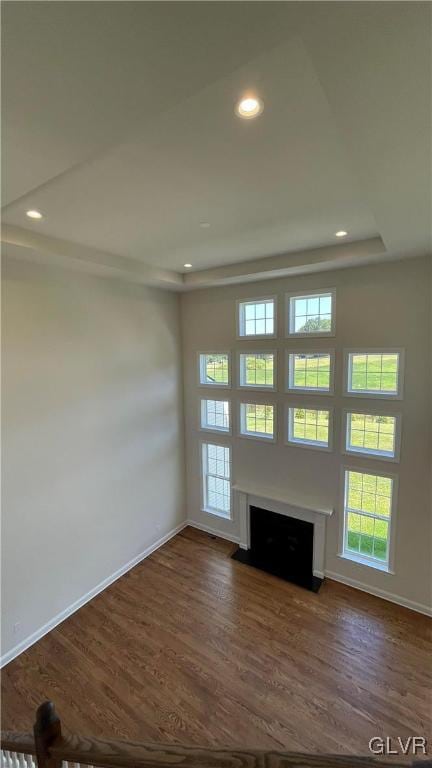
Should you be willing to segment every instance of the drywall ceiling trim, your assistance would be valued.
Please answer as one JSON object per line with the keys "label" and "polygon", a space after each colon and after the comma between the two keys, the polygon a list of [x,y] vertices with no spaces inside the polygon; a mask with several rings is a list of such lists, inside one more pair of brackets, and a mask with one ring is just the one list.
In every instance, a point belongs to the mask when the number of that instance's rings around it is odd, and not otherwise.
{"label": "drywall ceiling trim", "polygon": [[58,266],[66,267],[78,271],[120,278],[139,283],[156,286],[170,290],[180,290],[183,286],[183,276],[177,272],[151,267],[140,261],[123,256],[104,252],[64,240],[50,237],[19,227],[5,225],[2,230],[1,238],[3,246],[3,252],[10,257]]}
{"label": "drywall ceiling trim", "polygon": [[376,237],[363,240],[339,245],[329,246],[259,259],[216,268],[198,271],[184,275],[184,283],[187,290],[207,287],[213,285],[219,285],[276,278],[285,276],[302,274],[365,264],[389,258],[381,237]]}
{"label": "drywall ceiling trim", "polygon": [[185,274],[157,268],[128,257],[105,252],[10,225],[4,225],[1,236],[2,252],[7,257],[60,267],[95,275],[111,277],[134,283],[154,286],[167,290],[180,292],[215,286],[235,284],[365,265],[376,262],[404,258],[402,254],[388,253],[380,237],[263,258]]}

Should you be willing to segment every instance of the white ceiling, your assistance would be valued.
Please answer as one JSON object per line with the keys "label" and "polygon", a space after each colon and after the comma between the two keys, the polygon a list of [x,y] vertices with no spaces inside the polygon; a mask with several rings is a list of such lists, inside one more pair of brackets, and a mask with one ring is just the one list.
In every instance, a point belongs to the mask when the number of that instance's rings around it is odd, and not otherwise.
{"label": "white ceiling", "polygon": [[[183,263],[192,262],[196,271],[256,260],[256,273],[265,273],[265,258],[285,254],[288,266],[291,254],[335,245],[334,231],[348,229],[350,241],[383,239],[375,258],[422,255],[431,251],[430,202],[431,169],[430,12],[429,3],[151,2],[4,2],[3,7],[3,220],[15,234],[25,228],[19,239],[41,249],[52,238],[91,249],[162,270],[183,272]],[[237,98],[251,88],[264,99],[264,113],[254,121],[242,121],[233,113]],[[31,206],[46,214],[42,222],[31,222],[24,213]]]}

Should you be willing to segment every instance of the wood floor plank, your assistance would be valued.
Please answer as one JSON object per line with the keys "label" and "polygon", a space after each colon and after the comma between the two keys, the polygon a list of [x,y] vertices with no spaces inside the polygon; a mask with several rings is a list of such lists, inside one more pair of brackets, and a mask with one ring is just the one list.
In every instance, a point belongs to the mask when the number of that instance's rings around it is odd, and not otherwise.
{"label": "wood floor plank", "polygon": [[48,698],[54,700],[66,729],[101,738],[137,739],[192,745],[336,753],[367,754],[370,737],[425,735],[432,744],[431,722],[432,702],[432,622],[428,618],[329,580],[317,595],[232,560],[233,544],[188,527],[2,670],[2,728],[20,731],[30,730],[38,703]]}

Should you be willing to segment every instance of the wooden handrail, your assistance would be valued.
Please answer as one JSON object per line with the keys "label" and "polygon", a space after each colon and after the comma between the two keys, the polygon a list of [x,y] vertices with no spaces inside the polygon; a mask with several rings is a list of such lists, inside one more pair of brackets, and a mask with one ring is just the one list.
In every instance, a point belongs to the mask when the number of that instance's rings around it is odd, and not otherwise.
{"label": "wooden handrail", "polygon": [[[49,750],[50,756],[56,760],[112,768],[174,768],[178,767],[187,768],[385,768],[409,768],[409,763],[396,763],[369,757],[334,755],[320,755],[273,751],[222,749],[202,747],[185,747],[173,745],[125,741],[111,741],[87,738],[75,735],[61,737]],[[30,734],[14,734],[6,732],[1,734],[1,748],[13,752],[22,752],[26,754],[36,754],[36,750]]]}
{"label": "wooden handrail", "polygon": [[372,757],[333,755],[299,754],[291,752],[209,748],[205,747],[185,747],[169,744],[154,744],[131,741],[116,741],[88,738],[77,735],[63,735],[54,707],[49,701],[38,709],[34,738],[31,734],[1,732],[1,749],[37,756],[38,768],[50,768],[61,766],[61,761],[110,768],[379,768],[408,768],[409,762],[397,763]]}
{"label": "wooden handrail", "polygon": [[0,735],[1,749],[7,751],[31,755],[36,755],[36,748],[33,734],[7,731],[2,731]]}
{"label": "wooden handrail", "polygon": [[[50,752],[57,757],[70,762],[83,762],[97,766],[109,766],[113,768],[269,768],[370,768],[384,765],[383,761],[367,757],[335,755],[318,755],[273,751],[266,751],[242,749],[222,749],[203,747],[187,747],[169,744],[154,744],[126,741],[109,741],[71,736],[63,739],[62,743],[54,744]],[[385,766],[392,768],[401,768],[401,764],[385,761]]]}

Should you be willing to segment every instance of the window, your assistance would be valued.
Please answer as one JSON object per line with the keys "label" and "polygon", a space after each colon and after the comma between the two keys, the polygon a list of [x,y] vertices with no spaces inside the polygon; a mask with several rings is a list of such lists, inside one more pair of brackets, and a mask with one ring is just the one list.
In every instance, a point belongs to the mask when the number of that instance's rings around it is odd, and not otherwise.
{"label": "window", "polygon": [[230,405],[228,400],[201,399],[201,418],[200,423],[201,429],[230,433]]}
{"label": "window", "polygon": [[345,469],[344,511],[344,532],[343,553],[345,557],[388,570],[390,543],[390,532],[393,502],[394,481],[392,477],[363,472],[350,469]]}
{"label": "window", "polygon": [[258,299],[242,302],[238,302],[238,328],[240,337],[275,337],[275,315],[276,301],[274,297],[269,298]]}
{"label": "window", "polygon": [[247,437],[260,438],[269,441],[274,441],[275,437],[275,406],[268,404],[262,404],[240,403],[240,434]]}
{"label": "window", "polygon": [[212,386],[221,386],[226,387],[230,386],[230,376],[229,353],[201,353],[199,356],[199,381],[201,385]]}
{"label": "window", "polygon": [[241,387],[246,387],[262,389],[275,389],[275,353],[240,353],[239,358],[239,381]]}
{"label": "window", "polygon": [[288,390],[329,394],[333,393],[334,365],[334,351],[317,352],[297,352],[288,354]]}
{"label": "window", "polygon": [[344,450],[349,453],[363,454],[385,460],[399,461],[400,435],[400,424],[401,418],[399,414],[395,415],[373,414],[361,412],[345,412]]}
{"label": "window", "polygon": [[373,351],[363,350],[346,351],[345,359],[346,377],[345,393],[351,396],[355,395],[369,397],[389,397],[401,399],[402,395],[402,350],[377,350]]}
{"label": "window", "polygon": [[296,293],[287,295],[288,335],[293,335],[302,337],[311,336],[331,336],[335,334],[335,289],[330,289],[325,291],[317,291]]}
{"label": "window", "polygon": [[324,410],[299,407],[288,407],[288,443],[293,443],[303,447],[319,448],[326,450],[331,450],[331,413],[329,409]]}
{"label": "window", "polygon": [[226,518],[230,518],[231,514],[230,452],[230,448],[226,446],[202,443],[202,477],[203,505],[204,511]]}

